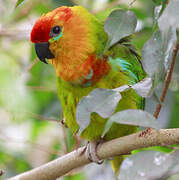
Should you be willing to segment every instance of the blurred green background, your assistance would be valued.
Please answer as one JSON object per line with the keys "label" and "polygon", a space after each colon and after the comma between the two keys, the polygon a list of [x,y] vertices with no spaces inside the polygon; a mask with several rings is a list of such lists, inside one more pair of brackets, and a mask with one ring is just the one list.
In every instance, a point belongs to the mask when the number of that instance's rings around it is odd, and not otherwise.
{"label": "blurred green background", "polygon": [[[37,60],[33,45],[30,41],[30,32],[33,25],[37,18],[43,14],[59,6],[66,5],[71,6],[77,4],[85,7],[102,19],[106,10],[117,6],[126,9],[130,8],[136,13],[138,20],[137,30],[134,42],[138,48],[142,49],[143,44],[149,39],[155,28],[156,22],[156,18],[154,10],[157,4],[152,1],[146,0],[138,0],[131,5],[132,0],[53,0],[26,0],[15,9],[17,0],[0,0],[1,5],[0,8],[0,169],[4,171],[4,175],[0,178],[5,179],[28,170],[39,166],[72,150],[75,142],[70,131],[61,125],[62,113],[56,91],[56,77],[54,69],[51,65],[47,65],[42,63]],[[159,120],[164,128],[179,127],[179,63],[177,62],[168,94],[164,106],[160,115]],[[85,179],[89,180],[94,179],[113,179],[113,173],[107,162],[97,168],[94,163],[78,170],[63,178],[66,179],[81,180]],[[155,106],[155,102],[151,100],[147,100],[146,110],[153,113]],[[157,90],[160,92],[162,86]]]}

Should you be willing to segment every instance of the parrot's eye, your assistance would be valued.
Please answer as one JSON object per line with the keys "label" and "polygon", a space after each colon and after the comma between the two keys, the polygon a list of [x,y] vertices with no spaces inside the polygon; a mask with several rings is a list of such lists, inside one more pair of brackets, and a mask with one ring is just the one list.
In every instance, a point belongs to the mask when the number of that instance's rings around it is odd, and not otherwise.
{"label": "parrot's eye", "polygon": [[50,37],[49,42],[53,42],[58,40],[63,36],[62,27],[58,26],[54,26],[51,30],[49,35],[51,38]]}
{"label": "parrot's eye", "polygon": [[62,31],[62,28],[60,26],[56,26],[52,28],[50,34],[51,38],[52,37],[58,36]]}

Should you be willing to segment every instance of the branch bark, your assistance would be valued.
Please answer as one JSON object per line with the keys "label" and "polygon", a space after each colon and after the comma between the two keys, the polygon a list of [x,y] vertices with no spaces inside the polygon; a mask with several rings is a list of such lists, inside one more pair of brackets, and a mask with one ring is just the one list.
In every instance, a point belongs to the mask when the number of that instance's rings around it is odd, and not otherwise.
{"label": "branch bark", "polygon": [[[107,159],[114,156],[125,154],[127,154],[133,150],[141,148],[161,145],[166,145],[179,144],[179,128],[175,129],[162,129],[159,131],[152,129],[147,129],[145,130],[134,134],[112,140],[99,145],[97,150],[97,154],[100,159]],[[90,162],[83,152],[84,148],[85,147],[83,147],[76,150],[48,163],[29,171],[14,177],[13,177],[8,180],[30,180],[34,179],[43,180],[55,180],[55,179],[64,175],[74,169],[90,163]]]}
{"label": "branch bark", "polygon": [[[174,69],[174,67],[176,60],[177,53],[179,49],[179,44],[176,44],[175,49],[174,47],[172,61],[170,67],[167,72],[165,79],[164,88],[163,87],[162,93],[160,97],[160,101],[163,103],[165,99],[165,97],[167,93],[170,82],[172,78],[172,74]],[[161,108],[162,108],[162,104],[158,104],[154,113],[154,117],[157,118],[158,118]]]}

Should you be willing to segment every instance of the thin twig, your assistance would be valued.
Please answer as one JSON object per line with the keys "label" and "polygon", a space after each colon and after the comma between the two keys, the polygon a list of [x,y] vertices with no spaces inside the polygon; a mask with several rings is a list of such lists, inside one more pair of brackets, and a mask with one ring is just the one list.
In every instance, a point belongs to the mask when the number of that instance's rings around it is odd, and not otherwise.
{"label": "thin twig", "polygon": [[132,2],[130,2],[128,9],[130,9],[137,0],[132,0]]}
{"label": "thin twig", "polygon": [[64,145],[64,154],[67,154],[68,152],[68,145],[67,138],[66,129],[65,125],[61,124],[63,135],[63,137],[64,141],[63,139]]}
{"label": "thin twig", "polygon": [[0,170],[0,175],[1,177],[4,173],[4,171],[2,170]]}
{"label": "thin twig", "polygon": [[57,123],[61,122],[57,119],[48,118],[41,115],[29,112],[25,112],[28,114],[32,117],[35,118],[39,120],[43,120],[53,122],[57,122]]}
{"label": "thin twig", "polygon": [[75,150],[79,148],[81,143],[83,140],[83,139],[79,137],[81,136],[79,136],[75,133],[73,136],[73,137],[75,140],[75,144],[73,150]]}
{"label": "thin twig", "polygon": [[[170,67],[167,72],[165,79],[165,82],[164,87],[162,93],[160,97],[160,101],[163,103],[167,92],[168,90],[169,85],[172,77],[172,72],[173,74],[174,67],[176,60],[177,53],[179,49],[179,44],[176,44],[176,45],[173,51],[173,56],[172,61]],[[163,104],[157,104],[156,109],[154,113],[154,117],[157,118],[158,118],[158,116],[160,112],[162,105]]]}
{"label": "thin twig", "polygon": [[40,2],[37,1],[32,2],[34,3],[30,2],[29,2],[27,6],[23,8],[17,8],[19,9],[19,13],[14,17],[16,18],[14,18],[10,21],[15,21],[16,22],[20,20],[26,16],[28,16],[29,15],[31,10],[34,8],[36,8],[34,7],[38,5],[36,4]]}
{"label": "thin twig", "polygon": [[36,58],[31,62],[33,63],[29,64],[26,70],[27,71],[29,72],[38,61],[39,61],[38,58]]}
{"label": "thin twig", "polygon": [[5,37],[9,38],[13,40],[28,40],[29,38],[29,31],[27,30],[21,30],[17,29],[13,30],[7,29],[1,29],[0,32],[0,37]]}

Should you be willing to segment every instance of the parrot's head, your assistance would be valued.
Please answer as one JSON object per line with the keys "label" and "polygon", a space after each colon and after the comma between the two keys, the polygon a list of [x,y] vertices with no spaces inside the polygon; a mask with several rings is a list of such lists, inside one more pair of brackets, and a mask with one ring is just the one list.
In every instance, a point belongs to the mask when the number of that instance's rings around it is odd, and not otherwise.
{"label": "parrot's head", "polygon": [[[94,59],[94,55],[99,54],[104,49],[104,45],[107,39],[106,34],[103,29],[103,24],[101,23],[91,14],[84,8],[80,6],[69,7],[63,6],[41,16],[35,23],[31,32],[31,40],[35,45],[36,54],[40,60],[46,63],[46,59],[51,59],[54,65],[58,76],[62,77],[65,81],[79,81],[80,77],[88,75],[90,70],[87,66],[91,61],[90,56]],[[84,63],[86,66],[86,71],[85,68]]]}

